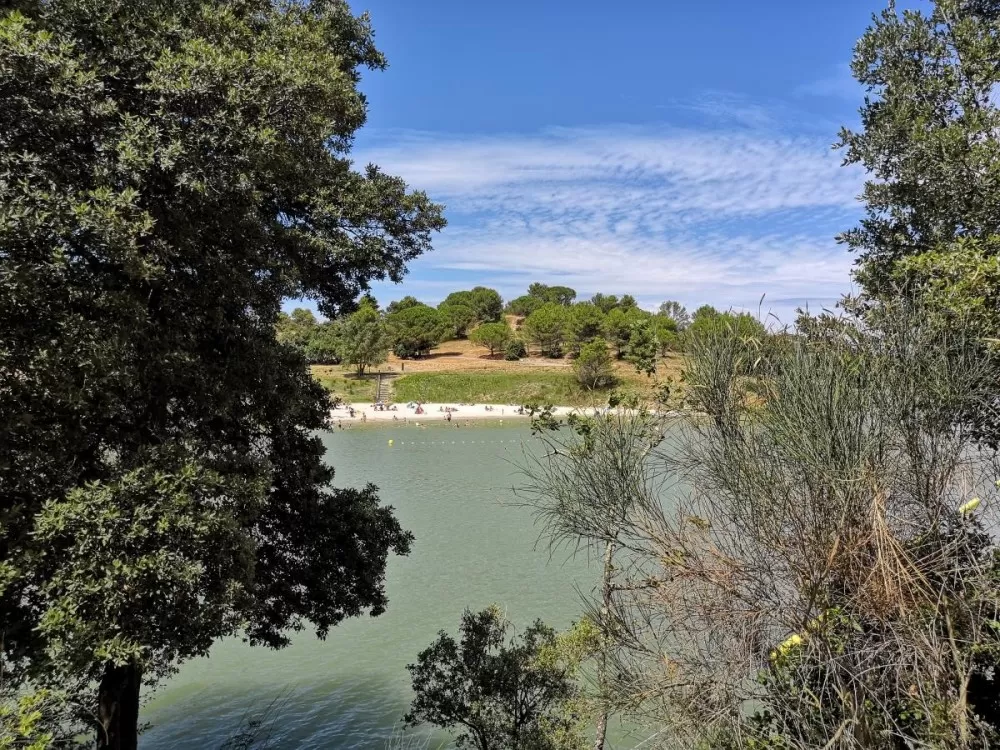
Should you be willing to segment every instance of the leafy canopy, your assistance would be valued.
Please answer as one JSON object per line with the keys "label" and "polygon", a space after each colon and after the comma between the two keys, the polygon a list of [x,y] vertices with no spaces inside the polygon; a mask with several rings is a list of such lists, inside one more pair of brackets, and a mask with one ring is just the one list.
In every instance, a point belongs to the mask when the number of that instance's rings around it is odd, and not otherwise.
{"label": "leafy canopy", "polygon": [[462,615],[459,640],[442,631],[436,641],[419,655],[416,663],[408,666],[415,696],[405,722],[412,726],[428,723],[457,732],[456,747],[480,750],[557,750],[559,736],[576,728],[573,717],[561,709],[579,693],[574,678],[577,669],[558,656],[563,647],[552,629],[537,621],[516,638],[506,638],[511,626],[494,607],[475,613],[467,611]]}
{"label": "leafy canopy", "polygon": [[565,306],[553,302],[547,302],[537,309],[524,320],[523,329],[528,338],[538,344],[543,355],[554,357],[562,356],[562,349],[565,339],[568,320],[568,312]]}
{"label": "leafy canopy", "polygon": [[358,310],[342,321],[338,339],[338,353],[343,363],[355,366],[358,376],[363,376],[366,370],[382,363],[386,360],[390,347],[390,339],[383,318],[372,305],[364,301]]}
{"label": "leafy canopy", "polygon": [[562,286],[550,286],[536,282],[530,285],[528,289],[528,295],[546,302],[567,306],[571,305],[576,296],[576,291],[568,287]]}
{"label": "leafy canopy", "polygon": [[367,20],[338,0],[298,2],[188,0],[144,3],[25,0],[0,11],[0,175],[0,215],[0,487],[6,509],[0,531],[0,625],[5,687],[72,686],[98,680],[99,693],[70,696],[124,747],[133,746],[139,695],[114,718],[107,712],[140,678],[152,683],[183,659],[206,653],[215,639],[240,633],[254,643],[283,646],[293,631],[311,623],[321,636],[346,617],[385,610],[385,558],[408,550],[410,539],[372,489],[334,489],[317,431],[328,422],[328,397],[307,372],[304,355],[275,335],[282,299],[312,298],[327,319],[352,309],[373,278],[398,281],[444,223],[439,207],[374,166],[355,172],[348,156],[353,136],[366,119],[366,102],[357,87],[361,69],[385,67]]}
{"label": "leafy canopy", "polygon": [[482,324],[472,331],[470,338],[472,342],[488,348],[491,356],[500,351],[504,350],[514,337],[513,330],[504,322],[499,323],[490,323]]}
{"label": "leafy canopy", "polygon": [[855,77],[869,92],[861,113],[861,130],[843,129],[840,142],[847,164],[861,164],[871,174],[862,194],[866,214],[858,226],[840,237],[863,261],[860,278],[868,290],[877,292],[891,282],[893,263],[902,257],[941,250],[958,237],[987,238],[1000,232],[1000,206],[994,197],[1000,192],[1000,146],[996,138],[1000,117],[995,93],[1000,82],[1000,11],[993,0],[934,0],[926,9],[899,11],[893,3],[877,16],[856,45],[852,67]]}
{"label": "leafy canopy", "polygon": [[573,364],[575,374],[579,382],[588,388],[595,389],[610,387],[615,383],[614,365],[606,343],[603,339],[595,339],[582,346],[579,355]]}
{"label": "leafy canopy", "polygon": [[416,357],[426,354],[443,340],[449,330],[449,324],[440,311],[422,304],[387,316],[386,321],[392,342],[393,351],[398,357],[405,358]]}

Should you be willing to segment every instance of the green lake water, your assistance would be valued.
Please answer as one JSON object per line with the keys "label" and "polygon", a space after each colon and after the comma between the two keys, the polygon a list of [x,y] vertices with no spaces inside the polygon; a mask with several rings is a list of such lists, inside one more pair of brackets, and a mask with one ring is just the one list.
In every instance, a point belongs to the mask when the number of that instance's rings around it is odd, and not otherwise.
{"label": "green lake water", "polygon": [[[142,719],[152,724],[139,743],[142,750],[219,747],[245,717],[260,716],[275,699],[281,704],[273,716],[274,747],[382,750],[410,703],[408,665],[442,628],[455,633],[462,611],[498,602],[519,627],[538,617],[557,628],[568,626],[581,612],[580,593],[591,591],[598,574],[586,559],[551,556],[539,540],[530,511],[510,504],[524,450],[537,450],[524,423],[517,425],[361,427],[323,435],[339,486],[357,486],[370,481],[378,485],[382,501],[395,507],[401,523],[417,536],[410,556],[390,559],[387,576],[388,611],[380,617],[349,620],[333,630],[325,642],[303,632],[282,652],[249,647],[233,640],[217,644],[209,657],[187,663],[145,706]],[[610,747],[631,748],[635,742],[619,736]],[[434,734],[431,749],[448,735]]]}

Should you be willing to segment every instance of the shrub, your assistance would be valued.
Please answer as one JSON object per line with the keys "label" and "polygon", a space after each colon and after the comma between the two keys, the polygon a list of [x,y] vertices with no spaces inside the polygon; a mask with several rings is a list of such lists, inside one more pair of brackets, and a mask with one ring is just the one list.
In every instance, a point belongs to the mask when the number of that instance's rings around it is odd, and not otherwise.
{"label": "shrub", "polygon": [[509,361],[516,361],[526,356],[527,356],[527,348],[524,341],[519,338],[513,338],[507,345],[505,351],[505,359]]}
{"label": "shrub", "polygon": [[612,359],[607,346],[603,340],[597,339],[581,347],[580,355],[574,362],[574,371],[580,383],[589,388],[605,388],[614,384],[615,378]]}

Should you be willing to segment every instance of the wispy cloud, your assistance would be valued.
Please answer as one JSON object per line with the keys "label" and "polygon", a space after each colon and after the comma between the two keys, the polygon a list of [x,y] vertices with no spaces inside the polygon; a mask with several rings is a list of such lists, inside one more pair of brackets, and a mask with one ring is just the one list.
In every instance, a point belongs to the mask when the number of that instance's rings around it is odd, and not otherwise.
{"label": "wispy cloud", "polygon": [[801,96],[810,96],[840,98],[860,102],[862,97],[863,90],[861,85],[854,78],[849,64],[844,63],[835,67],[830,74],[804,84],[796,88],[795,93]]}
{"label": "wispy cloud", "polygon": [[848,290],[851,259],[832,237],[853,223],[862,175],[840,166],[840,156],[831,151],[828,139],[788,134],[770,126],[762,113],[757,126],[698,129],[621,126],[484,137],[465,137],[428,133],[386,133],[360,154],[447,204],[450,226],[436,243],[436,251],[415,264],[409,288],[436,297],[431,281],[450,274],[495,285],[506,295],[521,293],[529,281],[560,281],[588,294],[598,291],[635,294],[649,303],[663,298],[755,309],[762,293],[778,299],[830,299]]}

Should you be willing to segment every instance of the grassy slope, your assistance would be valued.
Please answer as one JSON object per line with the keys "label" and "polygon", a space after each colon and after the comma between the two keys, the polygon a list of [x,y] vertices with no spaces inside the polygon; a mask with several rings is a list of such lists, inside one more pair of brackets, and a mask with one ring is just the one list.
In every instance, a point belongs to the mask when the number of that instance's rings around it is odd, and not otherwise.
{"label": "grassy slope", "polygon": [[376,379],[366,377],[359,380],[354,373],[345,373],[343,368],[337,366],[315,365],[311,368],[313,374],[326,389],[346,402],[360,403],[373,401],[375,397]]}
{"label": "grassy slope", "polygon": [[531,402],[575,406],[597,405],[607,400],[607,393],[588,391],[579,384],[571,373],[538,371],[525,372],[430,372],[403,376],[394,382],[395,399],[400,402],[409,401],[473,403],[522,404]]}
{"label": "grassy slope", "polygon": [[[398,402],[417,400],[429,402],[520,404],[531,402],[570,406],[595,406],[607,403],[608,391],[588,391],[576,381],[570,358],[551,360],[535,356],[515,363],[489,357],[483,349],[462,340],[444,342],[429,356],[403,363],[393,356],[378,369],[396,376],[392,381],[394,400]],[[372,402],[375,391],[375,376],[359,380],[350,370],[337,366],[313,366],[313,372],[323,385],[347,402]],[[650,396],[654,381],[636,373],[626,362],[616,362],[620,390]],[[678,355],[660,362],[658,378],[672,377],[676,382],[684,362]]]}

